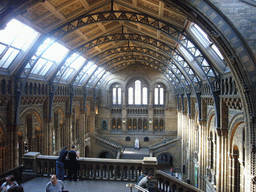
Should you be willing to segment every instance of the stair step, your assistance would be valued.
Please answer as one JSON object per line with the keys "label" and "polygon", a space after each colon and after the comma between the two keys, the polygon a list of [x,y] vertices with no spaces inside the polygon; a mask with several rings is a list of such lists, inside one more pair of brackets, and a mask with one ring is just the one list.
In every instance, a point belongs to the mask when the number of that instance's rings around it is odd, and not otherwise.
{"label": "stair step", "polygon": [[127,149],[126,147],[122,154],[121,159],[137,159],[141,160],[145,157],[149,157],[150,156],[149,152],[149,148],[145,148],[135,149],[131,147],[127,147]]}

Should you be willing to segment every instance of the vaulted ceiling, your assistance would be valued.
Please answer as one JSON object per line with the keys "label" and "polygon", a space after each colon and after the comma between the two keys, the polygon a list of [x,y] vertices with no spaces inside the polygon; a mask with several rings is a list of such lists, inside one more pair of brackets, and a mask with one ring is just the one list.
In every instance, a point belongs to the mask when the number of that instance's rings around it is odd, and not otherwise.
{"label": "vaulted ceiling", "polygon": [[[186,31],[188,27],[191,23],[187,15],[180,7],[171,1],[151,0],[54,0],[36,1],[27,4],[22,9],[21,14],[17,15],[18,19],[41,33],[43,37],[38,42],[37,49],[44,40],[49,37],[55,40],[51,43],[58,42],[70,50],[68,54],[55,70],[53,70],[47,79],[56,85],[61,82],[61,78],[67,69],[65,63],[73,52],[83,56],[87,61],[74,75],[68,83],[74,86],[85,86],[93,88],[99,88],[109,75],[123,69],[129,69],[129,66],[133,64],[147,66],[164,74],[164,75],[178,93],[188,93],[192,90],[196,91],[200,90],[201,82],[206,80],[209,84],[210,89],[216,89],[212,86],[218,82],[219,74],[225,72],[219,67],[214,65],[202,49]],[[18,75],[19,77],[28,78],[37,61],[30,60],[30,61],[21,65]],[[80,84],[85,68],[89,61],[94,63],[99,67],[87,78],[86,83]],[[100,67],[104,72],[96,72]]]}

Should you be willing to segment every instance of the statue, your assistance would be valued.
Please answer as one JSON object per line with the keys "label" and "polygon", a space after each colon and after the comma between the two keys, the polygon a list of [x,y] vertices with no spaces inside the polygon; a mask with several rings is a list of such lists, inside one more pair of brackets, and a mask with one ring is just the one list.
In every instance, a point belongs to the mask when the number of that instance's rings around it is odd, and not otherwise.
{"label": "statue", "polygon": [[134,149],[139,149],[139,139],[137,137],[135,140],[135,144]]}

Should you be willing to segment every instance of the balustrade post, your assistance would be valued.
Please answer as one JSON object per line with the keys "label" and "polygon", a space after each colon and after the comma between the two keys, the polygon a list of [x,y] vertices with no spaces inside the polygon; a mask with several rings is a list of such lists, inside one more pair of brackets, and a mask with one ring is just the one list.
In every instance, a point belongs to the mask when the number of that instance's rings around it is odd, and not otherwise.
{"label": "balustrade post", "polygon": [[144,157],[143,160],[142,165],[143,163],[143,169],[144,171],[148,171],[149,173],[151,172],[155,177],[157,168],[158,163],[157,162],[157,158],[155,157]]}
{"label": "balustrade post", "polygon": [[40,153],[38,152],[29,152],[25,154],[24,154],[22,158],[23,160],[23,164],[25,175],[26,173],[28,174],[36,176],[38,175],[37,163],[36,160],[38,155],[40,155]]}

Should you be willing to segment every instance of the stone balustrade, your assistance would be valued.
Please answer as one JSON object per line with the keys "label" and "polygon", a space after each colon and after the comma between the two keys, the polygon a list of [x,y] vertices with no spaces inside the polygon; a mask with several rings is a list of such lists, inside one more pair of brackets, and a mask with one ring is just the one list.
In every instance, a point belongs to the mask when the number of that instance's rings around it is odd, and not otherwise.
{"label": "stone balustrade", "polygon": [[[155,157],[146,157],[142,160],[115,159],[89,158],[79,158],[78,163],[79,170],[78,171],[78,178],[81,179],[105,180],[126,181],[137,181],[137,178],[145,171],[151,172],[151,173],[155,174],[157,169],[157,161]],[[29,152],[23,156],[24,171],[28,173],[33,173],[37,176],[49,176],[56,173],[56,165],[55,163],[58,156],[51,156],[41,155],[35,152]],[[66,163],[66,169],[68,164],[68,160]],[[67,174],[68,169],[65,173]]]}
{"label": "stone balustrade", "polygon": [[156,177],[158,184],[158,189],[162,192],[176,191],[189,192],[203,192],[203,191],[187,183],[176,178],[172,176],[171,175],[159,170],[157,170],[156,173]]}
{"label": "stone balustrade", "polygon": [[[79,170],[78,168],[78,179],[97,180],[110,180],[119,181],[136,182],[138,177],[146,170],[154,175],[153,183],[157,183],[157,187],[163,192],[176,191],[202,192],[201,190],[168,174],[162,171],[156,169],[158,165],[156,157],[144,157],[144,160],[115,159],[91,158],[80,158],[78,161]],[[49,176],[56,173],[56,160],[59,156],[50,156],[42,155],[37,152],[30,152],[23,155],[23,168],[24,172],[29,174],[33,173],[36,177]],[[128,187],[134,188],[134,186],[130,186]],[[68,170],[66,168],[66,175]]]}

